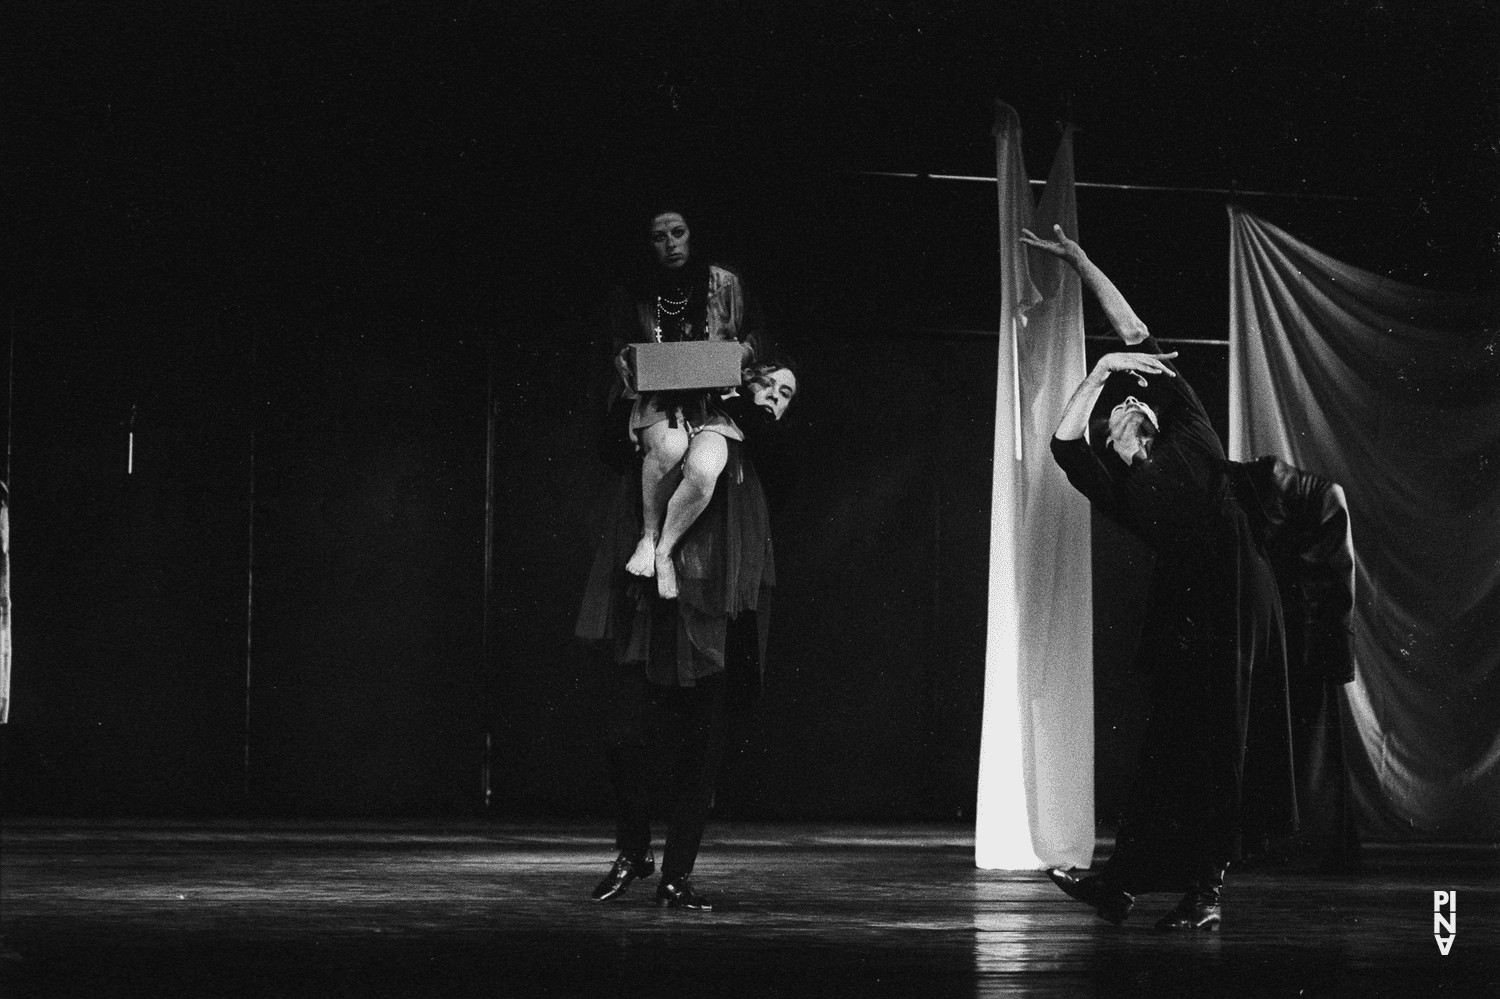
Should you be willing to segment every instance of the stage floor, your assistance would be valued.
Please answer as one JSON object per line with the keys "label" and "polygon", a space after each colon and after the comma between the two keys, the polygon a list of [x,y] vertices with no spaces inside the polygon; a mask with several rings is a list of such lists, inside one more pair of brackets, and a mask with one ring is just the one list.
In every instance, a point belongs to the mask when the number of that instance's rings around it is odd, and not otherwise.
{"label": "stage floor", "polygon": [[[1057,891],[1040,872],[998,873],[973,868],[971,827],[713,824],[694,881],[718,906],[708,914],[654,908],[654,877],[609,905],[591,903],[587,894],[613,858],[605,825],[475,822],[12,822],[0,826],[0,926],[7,955],[0,962],[5,997],[194,996],[861,996],[1500,996],[1500,854],[1494,849],[1366,849],[1362,871],[1332,876],[1267,867],[1230,872],[1222,934],[1158,935],[1150,925],[1176,899],[1148,895],[1124,927],[1113,927]],[[1441,955],[1433,935],[1433,890],[1459,891],[1458,933],[1448,956]]]}

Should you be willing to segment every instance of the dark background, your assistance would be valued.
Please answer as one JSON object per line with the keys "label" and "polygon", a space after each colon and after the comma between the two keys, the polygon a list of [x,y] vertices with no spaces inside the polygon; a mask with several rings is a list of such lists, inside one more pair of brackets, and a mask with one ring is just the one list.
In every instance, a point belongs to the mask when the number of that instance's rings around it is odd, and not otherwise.
{"label": "dark background", "polygon": [[[1447,288],[1492,288],[1500,274],[1500,35],[1492,4],[1350,3],[1036,5],[627,3],[10,4],[3,15],[3,146],[15,664],[11,723],[0,732],[7,814],[603,815],[606,803],[592,730],[600,659],[570,637],[609,475],[591,454],[594,311],[639,244],[643,219],[666,199],[690,205],[695,249],[738,267],[805,371],[797,418],[805,471],[775,526],[780,567],[770,689],[732,754],[719,805],[729,817],[956,818],[971,809],[979,735],[994,374],[996,224],[993,186],[871,177],[863,171],[992,174],[994,99],[1020,111],[1030,175],[1044,178],[1064,120],[1075,124],[1079,180],[1237,192],[1079,190],[1082,240],[1159,336],[1223,338],[1227,321],[1227,202],[1233,200],[1334,256],[1404,281]],[[1117,803],[1138,728],[1127,578],[1144,556],[1101,525],[1096,528],[1098,794],[1102,818]],[[1225,349],[1187,346],[1181,366],[1225,428]],[[486,604],[486,477],[494,502]]]}

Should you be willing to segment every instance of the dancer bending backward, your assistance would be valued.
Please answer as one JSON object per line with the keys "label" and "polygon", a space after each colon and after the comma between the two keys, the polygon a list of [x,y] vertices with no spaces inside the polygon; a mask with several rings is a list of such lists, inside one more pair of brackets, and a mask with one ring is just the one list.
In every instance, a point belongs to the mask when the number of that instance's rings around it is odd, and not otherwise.
{"label": "dancer bending backward", "polygon": [[615,364],[620,379],[619,394],[636,400],[629,418],[630,433],[642,451],[642,533],[626,567],[633,575],[656,578],[659,593],[665,600],[677,597],[678,585],[672,554],[683,534],[711,501],[715,485],[728,460],[728,440],[743,440],[741,429],[712,395],[702,392],[657,392],[637,396],[626,352],[630,343],[699,340],[740,341],[743,345],[742,367],[755,362],[760,338],[738,277],[733,271],[696,260],[691,251],[691,232],[681,212],[662,212],[651,221],[650,240],[656,264],[640,293],[615,307]]}
{"label": "dancer bending backward", "polygon": [[[1023,242],[1067,261],[1098,300],[1126,348],[1102,357],[1068,401],[1052,443],[1053,455],[1071,482],[1103,514],[1144,540],[1156,553],[1137,661],[1150,683],[1149,714],[1135,786],[1122,816],[1116,849],[1101,873],[1079,879],[1058,869],[1048,874],[1065,893],[1096,908],[1101,918],[1122,923],[1140,892],[1184,892],[1180,902],[1157,922],[1157,929],[1217,929],[1226,865],[1241,858],[1242,843],[1254,845],[1295,828],[1296,814],[1281,607],[1272,570],[1229,480],[1225,455],[1200,400],[1139,320],[1118,290],[1073,241],[1054,226],[1055,240],[1043,240],[1026,230]],[[1113,375],[1132,393],[1091,424],[1091,416]]]}

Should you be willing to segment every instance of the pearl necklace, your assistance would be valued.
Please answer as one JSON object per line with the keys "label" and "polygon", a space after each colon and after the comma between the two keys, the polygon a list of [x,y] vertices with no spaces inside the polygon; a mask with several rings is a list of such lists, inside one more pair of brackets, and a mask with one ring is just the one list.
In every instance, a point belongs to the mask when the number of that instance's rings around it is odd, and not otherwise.
{"label": "pearl necklace", "polygon": [[663,342],[662,319],[663,315],[675,317],[682,315],[685,311],[690,296],[686,292],[681,300],[669,299],[662,295],[657,295],[653,328],[655,342]]}

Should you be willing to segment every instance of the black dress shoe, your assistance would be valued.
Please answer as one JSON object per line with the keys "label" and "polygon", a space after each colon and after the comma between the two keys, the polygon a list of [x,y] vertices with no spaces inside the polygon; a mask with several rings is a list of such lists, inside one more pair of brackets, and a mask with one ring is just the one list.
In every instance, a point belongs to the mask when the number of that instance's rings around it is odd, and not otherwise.
{"label": "black dress shoe", "polygon": [[1155,923],[1155,929],[1162,931],[1196,930],[1217,931],[1221,924],[1221,910],[1218,902],[1205,899],[1195,892],[1188,892],[1175,908],[1168,912]]}
{"label": "black dress shoe", "polygon": [[704,911],[712,909],[712,904],[708,898],[698,894],[694,891],[688,878],[682,877],[669,880],[664,876],[657,886],[655,905]]}
{"label": "black dress shoe", "polygon": [[621,852],[605,877],[594,889],[591,896],[593,901],[607,901],[623,893],[635,879],[651,875],[655,870],[654,853],[649,852],[644,855],[633,858],[625,852]]}
{"label": "black dress shoe", "polygon": [[1105,883],[1102,876],[1094,875],[1080,879],[1060,869],[1048,870],[1049,879],[1069,896],[1094,907],[1100,917],[1116,925],[1122,924],[1134,905],[1134,897]]}

